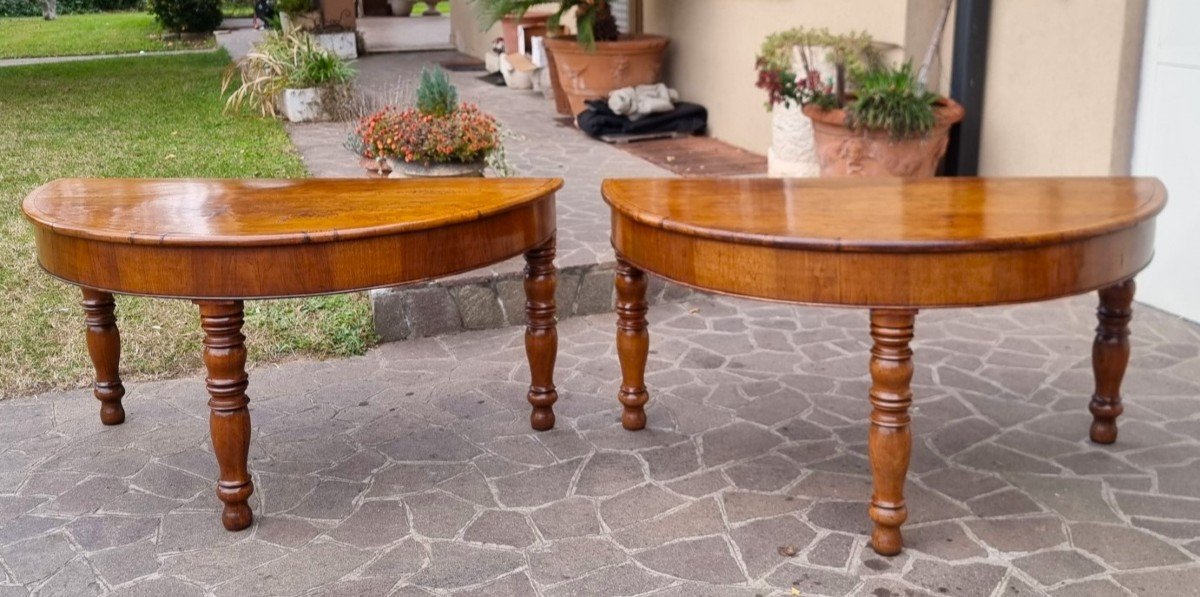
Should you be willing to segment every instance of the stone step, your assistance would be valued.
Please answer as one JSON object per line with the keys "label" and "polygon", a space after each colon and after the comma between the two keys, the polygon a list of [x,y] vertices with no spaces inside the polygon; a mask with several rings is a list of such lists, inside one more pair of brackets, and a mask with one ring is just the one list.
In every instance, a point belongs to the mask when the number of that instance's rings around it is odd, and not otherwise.
{"label": "stone step", "polygon": [[[492,329],[526,324],[522,259],[516,259],[492,270],[475,274],[469,273],[427,283],[373,290],[369,293],[375,330],[381,342],[407,340],[475,330]],[[614,273],[615,261],[568,266],[559,269],[556,296],[559,322],[571,317],[613,312],[615,307]],[[646,300],[651,304],[687,300],[695,291],[650,275]]]}

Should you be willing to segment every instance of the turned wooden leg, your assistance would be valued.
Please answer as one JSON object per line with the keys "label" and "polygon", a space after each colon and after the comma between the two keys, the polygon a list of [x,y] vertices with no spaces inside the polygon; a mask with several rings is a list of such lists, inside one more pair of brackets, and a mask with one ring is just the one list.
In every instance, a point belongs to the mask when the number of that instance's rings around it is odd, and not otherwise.
{"label": "turned wooden leg", "polygon": [[1129,325],[1132,315],[1131,306],[1135,291],[1135,283],[1132,278],[1115,285],[1099,290],[1099,305],[1097,309],[1098,325],[1092,351],[1092,361],[1095,383],[1095,391],[1088,406],[1094,418],[1090,428],[1090,437],[1093,442],[1107,445],[1116,441],[1118,432],[1116,420],[1123,412],[1120,393],[1120,388],[1130,356]]}
{"label": "turned wooden leg", "polygon": [[94,395],[101,403],[100,418],[103,425],[116,425],[124,422],[125,414],[121,401],[126,392],[119,376],[119,365],[121,349],[120,333],[116,323],[114,298],[111,293],[88,288],[82,288],[83,299],[81,304],[85,312],[87,348],[95,370]]}
{"label": "turned wooden leg", "polygon": [[618,258],[615,280],[617,297],[616,306],[617,316],[617,349],[622,375],[622,384],[617,398],[623,404],[622,425],[626,430],[639,430],[645,428],[646,420],[644,405],[649,401],[644,379],[649,347],[646,315],[648,308],[646,300],[647,280],[644,273],[623,259]]}
{"label": "turned wooden leg", "polygon": [[552,235],[548,241],[525,253],[524,287],[526,295],[526,309],[527,323],[525,335],[525,347],[531,375],[531,383],[527,398],[532,407],[531,425],[534,430],[542,431],[551,429],[556,421],[552,408],[558,397],[553,380],[553,375],[557,352],[558,338],[556,324],[556,305],[555,301],[556,271],[553,262],[556,251],[556,239]]}
{"label": "turned wooden leg", "polygon": [[247,500],[254,491],[247,464],[251,427],[247,395],[248,377],[245,371],[246,351],[241,330],[243,323],[243,301],[195,301],[199,307],[202,327],[205,332],[203,358],[208,373],[206,383],[210,398],[210,433],[220,472],[216,490],[218,498],[224,503],[222,522],[225,528],[231,531],[243,530],[251,525],[253,516]]}
{"label": "turned wooden leg", "polygon": [[903,493],[911,449],[911,437],[909,409],[912,399],[910,384],[913,374],[911,342],[916,309],[875,309],[870,312],[871,333],[874,343],[871,350],[870,369],[872,384],[870,391],[871,412],[868,451],[874,485],[869,514],[874,523],[872,546],[878,554],[887,556],[899,554],[903,545],[900,528],[908,516]]}

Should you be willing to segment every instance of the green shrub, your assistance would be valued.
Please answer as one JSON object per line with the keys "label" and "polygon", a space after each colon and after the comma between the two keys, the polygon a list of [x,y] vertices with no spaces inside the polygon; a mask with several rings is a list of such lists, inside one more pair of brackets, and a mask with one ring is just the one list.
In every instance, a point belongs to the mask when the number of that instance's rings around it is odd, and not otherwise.
{"label": "green shrub", "polygon": [[305,88],[344,84],[352,78],[354,71],[348,64],[331,52],[327,51],[314,51],[297,64],[290,74],[288,88]]}
{"label": "green shrub", "polygon": [[[57,14],[71,14],[118,11],[136,11],[145,9],[145,0],[57,0]],[[42,16],[41,4],[36,0],[0,0],[0,17]]]}
{"label": "green shrub", "polygon": [[293,15],[306,13],[314,9],[312,0],[278,0],[276,3],[276,9],[279,13]]}
{"label": "green shrub", "polygon": [[219,26],[223,17],[219,0],[149,0],[149,7],[163,27],[168,31],[198,33],[211,32]]}
{"label": "green shrub", "polygon": [[451,84],[445,71],[438,66],[431,69],[422,68],[416,101],[418,110],[423,114],[441,117],[448,115],[458,109],[458,97],[456,88]]}

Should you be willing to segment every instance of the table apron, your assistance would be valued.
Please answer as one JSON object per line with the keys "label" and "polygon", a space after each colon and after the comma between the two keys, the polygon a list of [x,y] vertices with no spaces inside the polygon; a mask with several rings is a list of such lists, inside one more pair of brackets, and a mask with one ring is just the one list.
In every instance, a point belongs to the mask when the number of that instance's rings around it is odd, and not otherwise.
{"label": "table apron", "polygon": [[552,194],[543,200],[477,220],[426,230],[372,237],[288,245],[244,246],[188,246],[116,243],[57,234],[52,229],[36,228],[39,263],[48,273],[71,283],[116,293],[194,299],[243,299],[292,297],[345,292],[412,283],[478,269],[519,255],[547,240],[555,231],[555,208]]}
{"label": "table apron", "polygon": [[1153,255],[1154,220],[1145,220],[1132,226],[1091,237],[1029,247],[953,252],[857,252],[783,248],[728,242],[650,226],[614,210],[612,238],[615,251],[638,268],[690,287],[734,296],[795,303],[876,308],[918,308],[975,306],[1039,301],[1088,292],[1132,277],[1149,263]]}

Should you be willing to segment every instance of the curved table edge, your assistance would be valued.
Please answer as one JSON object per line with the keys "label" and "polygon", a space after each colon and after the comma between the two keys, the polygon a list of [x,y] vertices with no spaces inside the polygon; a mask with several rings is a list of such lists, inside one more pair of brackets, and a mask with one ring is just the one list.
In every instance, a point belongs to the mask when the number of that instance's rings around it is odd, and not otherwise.
{"label": "curved table edge", "polygon": [[[473,221],[517,209],[526,204],[556,193],[564,184],[563,179],[531,177],[527,180],[542,180],[544,185],[527,193],[513,203],[492,209],[460,212],[451,218],[440,220],[435,224],[403,222],[376,227],[341,230],[324,230],[313,233],[305,232],[255,236],[211,236],[203,237],[155,235],[133,232],[126,234],[102,233],[74,226],[67,226],[49,221],[44,218],[46,214],[34,205],[40,194],[49,186],[65,179],[57,179],[39,186],[29,193],[21,202],[21,213],[33,226],[49,230],[61,235],[84,239],[132,245],[147,245],[181,247],[244,246],[273,246],[341,241],[434,229],[441,226]],[[357,181],[361,179],[343,179]]]}
{"label": "curved table edge", "polygon": [[620,213],[642,224],[674,232],[731,243],[781,248],[832,252],[925,253],[952,252],[967,250],[1004,250],[1053,245],[1102,235],[1134,226],[1161,213],[1166,204],[1167,192],[1164,184],[1157,177],[1128,177],[1151,182],[1155,191],[1144,203],[1152,207],[1139,212],[1131,219],[1089,229],[1015,239],[991,239],[983,242],[973,241],[869,241],[856,240],[850,244],[837,239],[789,238],[731,231],[683,223],[643,211],[626,211],[616,204],[610,195],[613,191],[612,184],[617,180],[657,180],[653,179],[605,179],[601,186],[602,197],[614,213]]}

